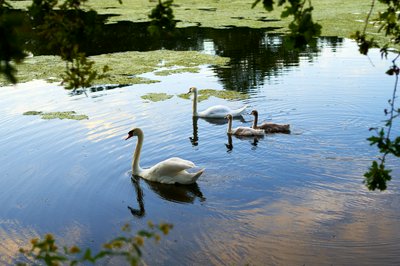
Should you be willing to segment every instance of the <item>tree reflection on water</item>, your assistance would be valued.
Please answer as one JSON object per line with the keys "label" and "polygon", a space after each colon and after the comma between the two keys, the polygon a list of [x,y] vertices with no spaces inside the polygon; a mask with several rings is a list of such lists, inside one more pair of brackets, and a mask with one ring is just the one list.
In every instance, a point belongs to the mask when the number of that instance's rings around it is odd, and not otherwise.
{"label": "tree reflection on water", "polygon": [[[309,61],[313,61],[318,55],[318,46],[327,45],[333,49],[343,44],[343,39],[336,37],[324,37],[320,38],[316,47],[308,47],[303,50],[296,50],[292,48],[290,43],[286,41],[282,35],[271,32],[271,28],[255,29],[244,27],[214,28],[194,27],[178,28],[175,35],[162,36],[160,39],[150,35],[147,30],[149,22],[137,22],[121,21],[117,23],[103,24],[107,17],[103,15],[98,18],[91,36],[85,39],[80,45],[88,56],[93,55],[130,51],[151,51],[165,49],[179,51],[197,51],[230,58],[228,65],[223,67],[213,66],[214,71],[227,90],[233,90],[243,92],[250,92],[263,85],[266,79],[279,75],[287,68],[299,65],[301,58],[305,58]],[[57,51],[50,51],[42,39],[33,37],[33,41],[29,41],[29,49],[34,55],[57,54]]]}

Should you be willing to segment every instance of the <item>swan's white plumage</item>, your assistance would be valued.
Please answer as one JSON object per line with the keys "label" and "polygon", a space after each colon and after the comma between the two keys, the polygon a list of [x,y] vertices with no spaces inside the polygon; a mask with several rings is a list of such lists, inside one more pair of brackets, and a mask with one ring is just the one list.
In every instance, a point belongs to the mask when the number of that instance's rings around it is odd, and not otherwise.
{"label": "swan's white plumage", "polygon": [[199,112],[197,110],[197,88],[193,87],[191,87],[189,91],[189,93],[193,93],[194,94],[193,101],[193,116],[197,117],[210,118],[225,118],[226,114],[230,114],[234,117],[238,117],[241,116],[247,107],[247,105],[243,106],[242,108],[236,109],[232,109],[226,106],[222,105],[218,105],[210,107],[203,111]]}
{"label": "swan's white plumage", "polygon": [[182,159],[177,157],[172,157],[174,158],[170,158],[158,163],[150,168],[145,170],[142,171],[144,172],[148,172],[145,174],[149,175],[156,176],[174,176],[181,171],[195,167],[195,165],[193,162]]}
{"label": "swan's white plumage", "polygon": [[149,168],[144,169],[140,167],[140,162],[139,164],[141,148],[143,143],[144,136],[142,130],[139,128],[135,128],[129,131],[127,139],[133,136],[137,136],[138,139],[132,161],[132,171],[133,175],[137,175],[147,180],[162,183],[169,184],[173,184],[177,183],[182,184],[190,184],[196,182],[196,181],[204,171],[204,169],[199,170],[198,172],[192,173],[187,172],[186,170],[197,166],[193,162],[183,159],[177,157],[173,157],[160,162]]}
{"label": "swan's white plumage", "polygon": [[233,117],[236,117],[241,116],[247,107],[248,106],[243,106],[242,108],[233,110],[226,106],[220,105],[218,105],[207,108],[206,110],[197,113],[199,117],[218,118],[223,118],[228,114],[232,114]]}

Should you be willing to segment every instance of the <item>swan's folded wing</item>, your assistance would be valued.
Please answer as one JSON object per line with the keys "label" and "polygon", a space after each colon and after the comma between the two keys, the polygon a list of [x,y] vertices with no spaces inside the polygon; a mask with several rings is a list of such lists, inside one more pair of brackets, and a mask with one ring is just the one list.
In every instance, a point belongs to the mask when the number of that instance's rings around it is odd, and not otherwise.
{"label": "swan's folded wing", "polygon": [[217,105],[208,108],[205,110],[199,113],[200,116],[211,117],[223,117],[232,111],[228,107],[221,105]]}
{"label": "swan's folded wing", "polygon": [[240,115],[245,111],[248,106],[246,105],[238,109],[230,111],[232,112],[230,113],[234,116]]}
{"label": "swan's folded wing", "polygon": [[155,174],[159,176],[174,176],[180,171],[195,167],[195,165],[193,162],[176,157],[174,157],[163,161],[155,165],[151,168],[151,171]]}
{"label": "swan's folded wing", "polygon": [[238,127],[234,129],[233,128],[234,134],[244,136],[260,136],[264,135],[264,130],[260,129],[254,129],[247,127]]}

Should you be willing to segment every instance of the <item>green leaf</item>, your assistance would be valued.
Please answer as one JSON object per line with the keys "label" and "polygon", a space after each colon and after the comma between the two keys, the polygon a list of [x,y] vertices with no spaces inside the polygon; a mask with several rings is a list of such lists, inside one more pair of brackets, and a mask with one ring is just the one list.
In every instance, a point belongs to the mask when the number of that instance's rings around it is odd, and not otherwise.
{"label": "green leaf", "polygon": [[385,169],[385,167],[384,163],[379,164],[375,161],[373,161],[371,167],[370,165],[369,171],[364,174],[365,180],[364,178],[364,182],[365,183],[369,190],[373,190],[378,189],[382,191],[386,190],[387,187],[386,182],[391,180],[390,170]]}
{"label": "green leaf", "polygon": [[94,262],[95,261],[104,257],[112,254],[112,252],[108,251],[101,251],[93,257]]}
{"label": "green leaf", "polygon": [[87,249],[86,250],[83,256],[83,259],[89,261],[93,262],[93,259],[91,254],[91,250],[89,248]]}

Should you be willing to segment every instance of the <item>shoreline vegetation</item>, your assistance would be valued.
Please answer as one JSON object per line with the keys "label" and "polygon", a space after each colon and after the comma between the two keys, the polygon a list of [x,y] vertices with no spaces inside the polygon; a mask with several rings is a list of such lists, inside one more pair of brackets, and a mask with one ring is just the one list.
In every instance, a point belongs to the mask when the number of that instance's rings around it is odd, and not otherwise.
{"label": "shoreline vegetation", "polygon": [[[214,55],[208,55],[194,51],[183,51],[155,50],[157,51],[112,53],[93,56],[88,57],[94,61],[96,67],[99,71],[104,65],[108,65],[110,69],[104,77],[95,81],[93,85],[108,84],[144,84],[158,82],[158,80],[150,80],[139,76],[148,72],[157,72],[161,75],[167,75],[179,72],[180,67],[183,72],[187,71],[196,72],[196,67],[203,65],[217,65],[224,66],[230,59]],[[236,1],[223,0],[217,1],[195,0],[174,0],[173,9],[178,28],[194,26],[217,28],[235,27],[264,28],[275,28],[274,33],[285,33],[290,19],[280,19],[281,8],[277,8],[268,13],[260,4],[252,9],[251,6],[254,0]],[[330,1],[323,0],[311,2],[314,7],[313,16],[315,21],[322,25],[322,36],[335,36],[349,38],[356,30],[360,30],[364,25],[364,21],[371,6],[371,2],[360,0],[356,1],[336,0]],[[110,16],[106,23],[114,23],[122,21],[139,22],[149,22],[148,14],[157,2],[146,0],[124,1],[120,4],[116,1],[89,0],[86,4],[88,9],[92,8],[100,14]],[[17,76],[19,83],[26,82],[36,79],[41,79],[51,82],[60,82],[62,74],[65,70],[65,63],[57,56],[30,56],[17,66],[18,71]],[[31,1],[10,1],[15,9],[24,9],[31,4]],[[377,27],[372,24],[366,32],[378,40],[384,36],[377,33]],[[7,86],[11,84],[0,76],[0,86]],[[163,67],[158,66],[160,61],[166,62]],[[378,3],[374,10],[377,11],[381,7]]]}

